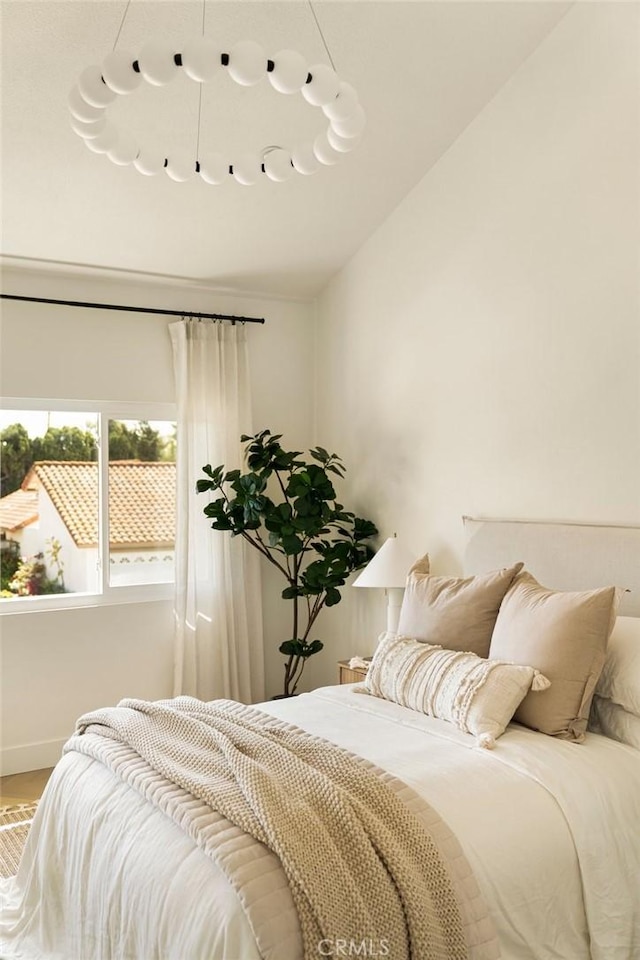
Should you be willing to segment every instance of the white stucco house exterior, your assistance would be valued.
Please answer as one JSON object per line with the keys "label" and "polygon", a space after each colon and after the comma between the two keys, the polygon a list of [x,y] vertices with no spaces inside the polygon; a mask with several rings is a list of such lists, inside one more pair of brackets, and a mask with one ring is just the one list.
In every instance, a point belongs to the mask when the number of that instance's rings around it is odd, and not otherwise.
{"label": "white stucco house exterior", "polygon": [[[99,507],[98,466],[96,462],[48,461],[35,463],[25,478],[21,489],[0,499],[0,533],[4,539],[19,542],[22,558],[44,553],[46,561],[50,541],[57,541],[61,547],[59,556],[63,566],[64,586],[68,592],[96,592],[100,582],[98,541],[99,525]],[[135,461],[113,461],[109,465],[109,558],[111,585],[166,582],[173,579],[175,524],[175,463]],[[57,568],[48,561],[48,574],[54,579],[57,574]]]}

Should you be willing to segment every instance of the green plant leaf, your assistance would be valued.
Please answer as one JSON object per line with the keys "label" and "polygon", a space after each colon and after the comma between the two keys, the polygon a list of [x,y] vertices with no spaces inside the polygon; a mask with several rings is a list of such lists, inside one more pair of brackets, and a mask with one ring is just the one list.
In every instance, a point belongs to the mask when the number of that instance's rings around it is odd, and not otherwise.
{"label": "green plant leaf", "polygon": [[281,594],[283,599],[292,599],[296,597],[302,595],[302,589],[299,587],[292,587],[290,586],[283,590]]}
{"label": "green plant leaf", "polygon": [[285,553],[286,554],[291,556],[300,553],[303,549],[303,541],[296,535],[282,536],[282,546]]}
{"label": "green plant leaf", "polygon": [[293,639],[282,642],[279,647],[279,652],[286,656],[304,656],[304,645],[302,640]]}
{"label": "green plant leaf", "polygon": [[338,604],[341,600],[341,596],[340,591],[332,587],[326,590],[326,598],[325,603],[327,607],[330,607]]}

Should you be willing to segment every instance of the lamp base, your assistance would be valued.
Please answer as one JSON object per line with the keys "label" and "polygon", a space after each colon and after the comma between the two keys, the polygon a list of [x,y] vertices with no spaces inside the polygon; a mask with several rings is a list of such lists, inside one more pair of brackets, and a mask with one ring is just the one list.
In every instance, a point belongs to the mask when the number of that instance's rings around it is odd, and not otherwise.
{"label": "lamp base", "polygon": [[404,588],[386,588],[387,600],[387,623],[386,630],[390,633],[397,633],[397,631],[404,592]]}

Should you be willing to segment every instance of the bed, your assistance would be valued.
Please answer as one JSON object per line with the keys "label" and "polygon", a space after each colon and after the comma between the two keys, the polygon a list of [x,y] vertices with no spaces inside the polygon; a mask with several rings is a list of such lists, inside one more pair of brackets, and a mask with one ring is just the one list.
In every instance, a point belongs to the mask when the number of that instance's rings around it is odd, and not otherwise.
{"label": "bed", "polygon": [[[462,730],[453,721],[408,707],[399,693],[376,694],[376,676],[384,688],[385,658],[367,685],[329,686],[298,697],[258,705],[263,716],[339,746],[406,785],[411,796],[435,813],[434,836],[442,848],[449,845],[458,887],[467,887],[464,916],[467,957],[481,960],[636,960],[640,955],[640,619],[617,616],[593,700],[588,731],[573,739],[545,734],[512,719],[486,750],[483,728]],[[265,951],[255,938],[255,923],[223,869],[167,811],[180,801],[197,821],[201,809],[185,790],[158,779],[140,790],[140,771],[127,775],[74,748],[66,752],[53,773],[31,830],[17,878],[4,883],[0,955],[7,960],[257,960],[301,956],[297,929],[287,931],[287,943]],[[386,942],[347,942],[333,932],[318,942],[317,956],[397,956]],[[404,658],[423,657],[430,643],[410,637],[401,649]],[[271,910],[271,889],[261,889],[264,910]],[[522,574],[518,571],[506,593],[507,601]],[[498,634],[499,621],[491,625],[492,637]]]}

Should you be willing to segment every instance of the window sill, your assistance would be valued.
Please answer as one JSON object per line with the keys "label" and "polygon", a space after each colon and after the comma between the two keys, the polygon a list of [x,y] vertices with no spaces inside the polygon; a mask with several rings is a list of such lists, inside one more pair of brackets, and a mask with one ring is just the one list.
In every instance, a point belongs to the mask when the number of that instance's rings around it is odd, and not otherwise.
{"label": "window sill", "polygon": [[11,615],[19,615],[75,609],[98,608],[102,606],[108,606],[137,603],[145,603],[172,600],[174,596],[174,583],[120,587],[111,589],[103,594],[81,593],[65,595],[50,595],[0,600],[0,617]]}

